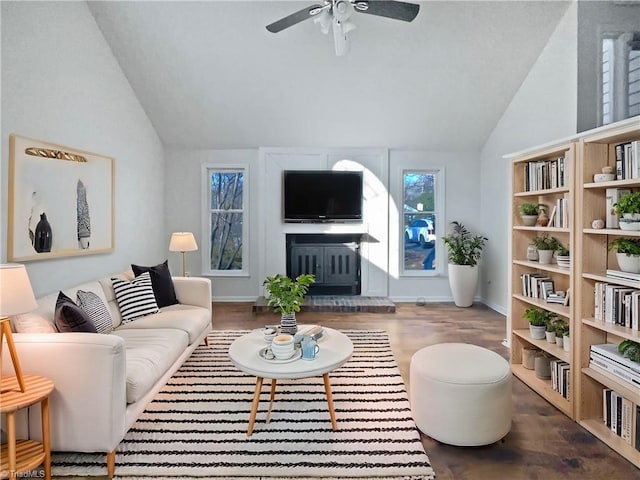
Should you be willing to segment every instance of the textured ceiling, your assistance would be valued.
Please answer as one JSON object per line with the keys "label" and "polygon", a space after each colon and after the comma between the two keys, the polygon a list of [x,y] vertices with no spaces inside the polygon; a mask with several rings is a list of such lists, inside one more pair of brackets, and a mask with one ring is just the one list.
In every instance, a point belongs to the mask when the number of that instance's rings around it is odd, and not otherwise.
{"label": "textured ceiling", "polygon": [[265,146],[340,146],[476,150],[481,148],[541,51],[567,7],[569,2],[481,1],[413,2],[422,5],[417,18],[411,23],[356,13],[352,18],[358,29],[351,33],[351,51],[344,57],[335,56],[331,35],[324,35],[311,19],[278,33],[269,33],[264,26],[313,2],[238,1],[170,2],[91,2],[88,6],[164,144],[173,148],[243,148]]}

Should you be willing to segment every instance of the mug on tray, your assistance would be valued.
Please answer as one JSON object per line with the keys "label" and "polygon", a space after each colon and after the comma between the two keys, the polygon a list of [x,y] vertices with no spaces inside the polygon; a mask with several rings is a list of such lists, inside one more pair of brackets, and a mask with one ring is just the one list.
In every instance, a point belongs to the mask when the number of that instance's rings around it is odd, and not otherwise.
{"label": "mug on tray", "polygon": [[271,343],[271,349],[276,359],[283,360],[288,359],[292,357],[294,353],[294,336],[287,334],[281,334],[274,337]]}
{"label": "mug on tray", "polygon": [[314,360],[320,348],[316,341],[313,337],[309,336],[305,336],[301,341],[302,355],[302,359],[307,360]]}

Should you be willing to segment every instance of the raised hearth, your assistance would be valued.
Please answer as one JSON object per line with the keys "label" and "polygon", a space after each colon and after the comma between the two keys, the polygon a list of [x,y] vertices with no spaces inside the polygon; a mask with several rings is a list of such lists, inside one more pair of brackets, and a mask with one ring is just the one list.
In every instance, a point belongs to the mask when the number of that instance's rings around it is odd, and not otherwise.
{"label": "raised hearth", "polygon": [[[303,312],[348,312],[383,313],[395,313],[396,309],[395,305],[388,297],[367,297],[356,295],[339,296],[337,295],[327,295],[325,296],[307,296],[304,301],[301,310]],[[253,305],[252,311],[255,313],[265,313],[272,312],[272,308],[267,305],[267,300],[263,297],[259,297]]]}

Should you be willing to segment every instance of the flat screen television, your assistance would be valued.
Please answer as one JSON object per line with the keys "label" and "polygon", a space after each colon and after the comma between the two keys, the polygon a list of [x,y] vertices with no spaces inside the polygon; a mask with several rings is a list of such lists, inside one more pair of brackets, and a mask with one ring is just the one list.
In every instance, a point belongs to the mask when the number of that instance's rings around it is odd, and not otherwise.
{"label": "flat screen television", "polygon": [[363,179],[362,172],[354,171],[308,170],[290,170],[284,171],[283,186],[283,210],[285,222],[303,222],[314,223],[356,221],[362,221],[363,198]]}

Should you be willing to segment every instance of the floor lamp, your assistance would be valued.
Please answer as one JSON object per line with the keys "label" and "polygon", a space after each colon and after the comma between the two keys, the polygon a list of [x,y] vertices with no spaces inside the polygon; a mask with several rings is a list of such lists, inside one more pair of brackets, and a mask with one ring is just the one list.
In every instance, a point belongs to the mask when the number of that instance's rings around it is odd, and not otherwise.
{"label": "floor lamp", "polygon": [[9,349],[11,358],[21,392],[25,392],[25,387],[23,377],[11,331],[9,316],[16,315],[34,310],[38,306],[32,289],[26,269],[24,265],[16,264],[0,264],[0,376],[2,371],[2,359],[3,337],[6,337],[7,344]]}
{"label": "floor lamp", "polygon": [[189,232],[173,232],[170,243],[169,250],[173,252],[182,252],[182,276],[186,276],[186,251],[196,251],[198,247],[195,239],[193,233]]}

